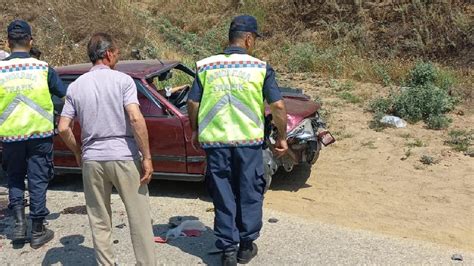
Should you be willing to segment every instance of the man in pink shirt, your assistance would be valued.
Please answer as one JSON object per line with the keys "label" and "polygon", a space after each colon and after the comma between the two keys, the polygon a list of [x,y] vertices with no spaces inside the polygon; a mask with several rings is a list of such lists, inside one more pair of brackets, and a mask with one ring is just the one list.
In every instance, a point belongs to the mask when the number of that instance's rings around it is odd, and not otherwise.
{"label": "man in pink shirt", "polygon": [[[116,188],[126,208],[135,256],[138,265],[155,265],[153,234],[149,206],[147,185],[150,181],[153,170],[146,125],[139,108],[136,85],[131,77],[118,71],[112,70],[118,61],[119,50],[115,43],[109,35],[104,33],[95,33],[88,44],[88,54],[93,66],[88,73],[84,74],[69,86],[64,107],[58,127],[61,137],[74,154],[78,164],[82,166],[84,189],[87,211],[92,233],[97,262],[101,265],[115,265],[112,247],[111,231],[112,227],[110,198],[112,187]],[[72,126],[74,118],[78,118],[81,128],[82,149],[78,146],[72,132]]]}

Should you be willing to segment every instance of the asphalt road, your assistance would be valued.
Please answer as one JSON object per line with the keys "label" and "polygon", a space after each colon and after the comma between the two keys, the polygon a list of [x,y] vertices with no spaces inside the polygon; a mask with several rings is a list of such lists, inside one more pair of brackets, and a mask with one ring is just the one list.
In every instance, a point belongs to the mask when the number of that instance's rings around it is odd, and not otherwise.
{"label": "asphalt road", "polygon": [[[265,209],[264,216],[264,226],[261,237],[257,242],[260,252],[251,264],[256,265],[310,265],[333,264],[442,264],[461,263],[450,258],[454,254],[461,254],[465,264],[474,265],[474,254],[468,252],[430,243],[386,236],[366,231],[347,229],[331,225],[305,220],[283,213]],[[13,227],[13,218],[5,212],[6,196],[0,196],[0,265],[11,264],[42,264],[91,265],[94,261],[94,257],[87,217],[83,212],[84,199],[80,177],[76,176],[60,177],[52,184],[48,196],[48,203],[51,213],[48,218],[49,226],[56,234],[55,239],[47,245],[37,250],[33,250],[28,246],[13,246],[8,238]],[[202,184],[158,181],[151,184],[150,191],[155,235],[164,235],[169,228],[169,220],[178,217],[185,219],[200,219],[209,229],[200,237],[174,239],[167,244],[156,244],[156,253],[158,264],[167,265],[219,264],[219,256],[212,253],[215,239],[212,233],[213,214],[210,210],[212,206]],[[113,226],[125,224],[122,228],[114,228],[113,238],[118,241],[114,245],[117,262],[121,264],[134,264],[134,256],[129,235],[129,229],[124,207],[117,194],[112,194]],[[271,218],[277,218],[277,223],[267,222]]]}

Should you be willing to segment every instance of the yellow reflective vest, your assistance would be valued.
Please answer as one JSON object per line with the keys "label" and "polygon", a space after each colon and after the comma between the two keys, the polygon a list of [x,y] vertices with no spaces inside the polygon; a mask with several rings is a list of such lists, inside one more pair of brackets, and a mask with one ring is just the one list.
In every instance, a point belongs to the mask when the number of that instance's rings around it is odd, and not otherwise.
{"label": "yellow reflective vest", "polygon": [[232,147],[262,145],[264,138],[264,109],[263,86],[266,74],[266,63],[247,54],[222,54],[209,57],[197,62],[197,72],[203,88],[203,92],[198,115],[199,141],[204,148],[219,147]]}
{"label": "yellow reflective vest", "polygon": [[16,58],[6,61],[0,61],[0,141],[7,142],[19,141],[37,138],[44,138],[54,135],[53,112],[53,106],[47,80],[48,72],[48,63],[32,58]]}

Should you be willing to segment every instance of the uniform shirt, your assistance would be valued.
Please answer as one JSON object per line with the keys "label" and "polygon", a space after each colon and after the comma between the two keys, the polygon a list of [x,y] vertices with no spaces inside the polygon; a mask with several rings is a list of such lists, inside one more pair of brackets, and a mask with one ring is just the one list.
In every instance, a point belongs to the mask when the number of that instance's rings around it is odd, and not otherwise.
{"label": "uniform shirt", "polygon": [[[273,103],[282,99],[281,93],[275,78],[275,72],[267,62],[266,67],[266,74],[263,86],[263,97],[269,104]],[[200,102],[202,97],[203,91],[203,86],[199,78],[197,74],[194,81],[190,92],[187,98],[195,102]],[[224,50],[224,54],[247,54],[246,49],[238,47],[229,47]]]}
{"label": "uniform shirt", "polygon": [[[62,98],[66,96],[66,88],[63,84],[61,80],[54,69],[50,67],[48,67],[48,85],[50,93],[60,98]],[[11,59],[22,58],[29,58],[31,57],[29,53],[27,52],[13,52],[10,56],[4,59],[6,61]]]}
{"label": "uniform shirt", "polygon": [[77,117],[81,126],[82,151],[83,161],[102,161],[133,160],[139,158],[139,151],[133,133],[128,116],[125,111],[125,107],[130,104],[139,104],[137,97],[137,88],[132,78],[124,73],[111,69],[105,65],[96,65],[69,85],[64,107],[61,116],[68,117],[72,119]]}

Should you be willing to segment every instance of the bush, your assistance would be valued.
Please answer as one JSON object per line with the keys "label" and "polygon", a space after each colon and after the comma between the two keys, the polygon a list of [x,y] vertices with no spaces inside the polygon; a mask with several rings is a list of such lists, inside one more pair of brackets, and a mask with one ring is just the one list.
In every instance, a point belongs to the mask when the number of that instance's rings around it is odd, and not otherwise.
{"label": "bush", "polygon": [[343,91],[338,94],[338,97],[346,101],[347,102],[355,104],[356,103],[360,103],[362,100],[357,96],[348,91]]}
{"label": "bush", "polygon": [[395,114],[413,123],[423,120],[427,120],[431,116],[439,116],[449,111],[453,108],[454,103],[447,91],[441,89],[431,84],[429,84],[406,88],[395,97],[394,106]]}
{"label": "bush", "polygon": [[452,130],[448,133],[449,137],[449,139],[444,143],[452,147],[454,150],[459,151],[468,151],[468,150],[472,143],[471,143],[474,138],[474,132],[472,131],[460,130]]}
{"label": "bush", "polygon": [[373,100],[369,103],[369,110],[375,113],[388,114],[392,112],[393,104],[393,99],[390,97],[384,98],[380,97]]}
{"label": "bush", "polygon": [[[404,87],[397,93],[386,98],[378,98],[372,101],[369,105],[369,110],[373,112],[376,117],[382,114],[393,114],[403,118],[412,123],[424,120],[429,129],[438,129],[447,128],[452,121],[443,114],[450,111],[454,107],[455,101],[449,94],[449,90],[455,82],[454,76],[448,72],[438,70],[433,64],[420,62],[409,72],[407,83],[408,87]],[[435,85],[439,84],[442,88]]]}
{"label": "bush", "polygon": [[447,128],[452,121],[453,120],[449,118],[444,115],[432,115],[431,117],[430,115],[426,121],[427,127],[430,129],[434,129],[438,130],[439,129],[443,129]]}
{"label": "bush", "polygon": [[316,59],[317,49],[315,46],[309,43],[299,43],[289,48],[289,52],[288,69],[292,72],[308,72],[313,70],[314,64]]}
{"label": "bush", "polygon": [[434,83],[436,84],[436,86],[446,91],[448,91],[454,86],[458,83],[455,75],[452,71],[446,70],[438,69]]}
{"label": "bush", "polygon": [[409,75],[409,80],[407,85],[411,87],[415,87],[417,86],[424,85],[432,83],[436,80],[436,77],[437,71],[434,65],[430,62],[418,62],[410,72]]}

